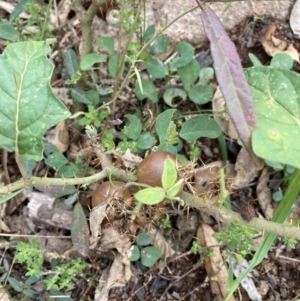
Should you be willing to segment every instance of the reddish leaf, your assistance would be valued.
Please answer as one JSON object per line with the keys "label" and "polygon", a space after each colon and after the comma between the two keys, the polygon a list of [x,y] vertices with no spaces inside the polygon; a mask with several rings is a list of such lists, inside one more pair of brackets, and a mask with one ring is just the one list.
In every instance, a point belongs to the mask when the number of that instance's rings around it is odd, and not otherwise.
{"label": "reddish leaf", "polygon": [[211,53],[213,58],[216,76],[230,116],[239,135],[239,136],[257,167],[262,167],[262,163],[255,155],[252,150],[251,143],[251,132],[258,124],[255,112],[254,101],[243,71],[237,51],[234,44],[230,39],[215,13],[207,7],[202,7],[197,0],[196,1],[202,9],[201,18],[206,34],[210,42]]}

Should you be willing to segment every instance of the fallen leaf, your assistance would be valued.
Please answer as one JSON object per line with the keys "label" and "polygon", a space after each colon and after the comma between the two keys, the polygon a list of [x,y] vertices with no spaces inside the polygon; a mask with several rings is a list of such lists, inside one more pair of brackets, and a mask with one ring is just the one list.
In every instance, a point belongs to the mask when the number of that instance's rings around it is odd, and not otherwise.
{"label": "fallen leaf", "polygon": [[[227,281],[228,275],[227,268],[223,260],[220,250],[218,246],[218,241],[213,237],[214,231],[209,225],[203,223],[198,227],[197,234],[197,239],[202,247],[210,247],[213,251],[213,255],[209,257],[205,256],[204,260],[205,266],[206,271],[209,278],[211,291],[214,296],[214,300],[222,301],[225,296],[227,292]],[[228,300],[231,301],[235,301],[235,299],[232,295]]]}
{"label": "fallen leaf", "polygon": [[0,285],[0,300],[3,301],[11,301],[10,297],[2,285]]}
{"label": "fallen leaf", "polygon": [[233,123],[227,111],[224,98],[219,87],[218,87],[214,95],[212,102],[213,112],[215,121],[218,123],[222,130],[222,132],[232,139],[236,140],[238,139],[238,135]]}
{"label": "fallen leaf", "polygon": [[[260,301],[262,300],[262,297],[256,288],[253,279],[252,273],[251,272],[247,274],[247,276],[242,280],[241,284],[244,289],[247,293],[249,297],[251,300]],[[239,264],[234,255],[231,258],[232,268],[233,266],[233,272],[236,277],[236,278],[247,268],[249,264],[246,260],[243,260],[241,264]]]}
{"label": "fallen leaf", "polygon": [[233,181],[232,184],[236,189],[241,188],[247,185],[257,177],[259,172],[255,165],[251,159],[248,152],[247,151],[243,146],[238,155],[235,166],[235,169],[237,173],[236,176]]}
{"label": "fallen leaf", "polygon": [[289,44],[285,41],[279,39],[275,37],[274,36],[276,29],[276,25],[272,22],[266,29],[265,31],[260,38],[260,42],[261,42],[264,49],[267,54],[272,57],[279,53],[284,53],[290,55],[292,59],[298,61],[299,63],[299,55],[298,51],[294,48],[293,44]]}
{"label": "fallen leaf", "polygon": [[62,120],[64,121],[59,122],[55,127],[47,132],[45,136],[45,140],[50,143],[56,146],[59,152],[63,153],[64,152],[69,148],[70,141],[68,127],[66,120]]}
{"label": "fallen leaf", "polygon": [[136,167],[140,164],[143,159],[138,156],[135,155],[131,153],[131,152],[128,148],[122,157],[122,160],[125,167],[131,169]]}
{"label": "fallen leaf", "polygon": [[266,219],[270,219],[273,215],[274,209],[272,206],[272,197],[270,188],[268,187],[269,179],[269,172],[268,168],[264,168],[261,174],[257,184],[256,191],[258,202],[262,211],[263,212]]}
{"label": "fallen leaf", "polygon": [[300,38],[300,0],[297,0],[295,3],[291,12],[290,19],[290,26],[294,34],[299,38]]}

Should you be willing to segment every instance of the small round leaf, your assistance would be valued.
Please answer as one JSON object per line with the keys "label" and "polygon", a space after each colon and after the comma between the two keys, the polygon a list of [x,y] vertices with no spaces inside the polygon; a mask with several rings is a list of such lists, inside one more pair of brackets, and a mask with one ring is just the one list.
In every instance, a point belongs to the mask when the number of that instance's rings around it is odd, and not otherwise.
{"label": "small round leaf", "polygon": [[148,188],[141,190],[134,194],[134,197],[140,202],[147,205],[154,205],[161,202],[165,197],[165,190],[162,188],[158,187],[154,187],[152,188]]}
{"label": "small round leaf", "polygon": [[161,257],[161,253],[159,249],[155,247],[150,246],[143,249],[142,248],[141,255],[141,263],[145,266],[150,268],[155,265],[155,264],[160,257]]}

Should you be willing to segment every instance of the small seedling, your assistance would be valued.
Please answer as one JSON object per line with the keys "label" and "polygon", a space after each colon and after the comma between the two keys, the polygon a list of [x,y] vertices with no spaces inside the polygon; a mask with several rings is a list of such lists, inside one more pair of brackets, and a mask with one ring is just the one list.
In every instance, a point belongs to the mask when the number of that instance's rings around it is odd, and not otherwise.
{"label": "small seedling", "polygon": [[161,257],[161,253],[159,249],[157,247],[151,246],[153,240],[151,236],[145,233],[141,233],[137,236],[136,240],[136,244],[132,246],[131,253],[129,259],[131,261],[136,261],[140,259],[142,264],[145,266],[150,268],[154,266],[157,261]]}

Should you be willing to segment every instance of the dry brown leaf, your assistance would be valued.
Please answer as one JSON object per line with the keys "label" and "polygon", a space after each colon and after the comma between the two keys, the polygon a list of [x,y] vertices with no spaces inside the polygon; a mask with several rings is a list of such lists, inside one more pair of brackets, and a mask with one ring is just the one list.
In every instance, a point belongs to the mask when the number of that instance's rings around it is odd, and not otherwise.
{"label": "dry brown leaf", "polygon": [[290,26],[293,32],[296,36],[300,38],[300,0],[297,0],[295,3],[291,12],[290,19]]}
{"label": "dry brown leaf", "polygon": [[59,122],[56,126],[56,127],[48,131],[47,132],[45,136],[45,140],[50,143],[56,146],[59,152],[63,153],[64,152],[69,148],[70,141],[68,127],[66,120]]}
{"label": "dry brown leaf", "polygon": [[299,63],[299,54],[292,44],[288,45],[286,41],[278,39],[279,38],[274,37],[274,36],[276,29],[276,25],[272,22],[267,28],[263,35],[260,37],[260,41],[262,44],[265,51],[268,55],[272,57],[279,53],[284,53],[290,55],[292,59],[298,61]]}
{"label": "dry brown leaf", "polygon": [[136,167],[140,164],[143,159],[138,156],[135,155],[131,153],[131,152],[128,148],[122,157],[123,164],[126,168],[130,168],[131,169]]}
{"label": "dry brown leaf", "polygon": [[11,301],[10,297],[2,285],[0,285],[0,300],[3,301]]}
{"label": "dry brown leaf", "polygon": [[90,242],[91,248],[94,248],[95,247],[98,240],[101,235],[102,231],[101,229],[101,225],[106,216],[106,208],[108,204],[107,202],[106,202],[99,206],[98,206],[91,211],[90,216],[90,227],[91,235]]}
{"label": "dry brown leaf", "polygon": [[268,187],[269,177],[269,172],[267,168],[264,168],[260,176],[256,189],[257,198],[261,209],[267,219],[271,218],[273,215],[274,209],[272,206],[272,197],[270,188]]}
{"label": "dry brown leaf", "polygon": [[67,22],[69,13],[70,13],[71,7],[71,0],[63,0],[59,2],[57,12],[58,10],[58,16],[60,25],[64,25]]}
{"label": "dry brown leaf", "polygon": [[247,151],[243,146],[238,155],[235,166],[235,169],[237,173],[236,176],[233,181],[232,184],[235,188],[240,188],[249,184],[252,180],[258,176],[259,171],[251,159],[248,152]]}
{"label": "dry brown leaf", "polygon": [[[227,292],[227,287],[226,289],[228,275],[227,268],[225,264],[221,255],[220,249],[218,246],[218,242],[213,236],[214,232],[212,228],[208,225],[203,223],[198,227],[197,236],[198,241],[202,247],[210,247],[213,251],[212,256],[204,258],[205,268],[210,281],[210,285],[212,293],[217,301],[222,301]],[[235,299],[232,295],[228,300],[231,301],[235,301]]]}
{"label": "dry brown leaf", "polygon": [[224,98],[219,87],[218,87],[214,95],[212,102],[214,118],[221,128],[223,133],[224,133],[229,137],[232,139],[236,140],[238,139],[238,135],[231,119],[226,109],[225,102]]}

